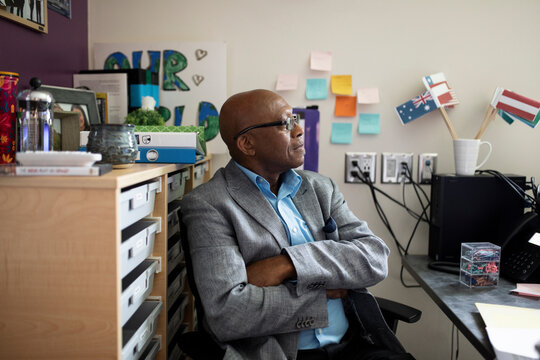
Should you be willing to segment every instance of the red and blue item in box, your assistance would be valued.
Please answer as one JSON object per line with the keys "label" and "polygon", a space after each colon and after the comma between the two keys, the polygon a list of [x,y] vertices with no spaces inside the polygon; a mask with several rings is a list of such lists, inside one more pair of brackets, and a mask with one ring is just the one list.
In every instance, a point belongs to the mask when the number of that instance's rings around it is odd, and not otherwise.
{"label": "red and blue item in box", "polygon": [[19,80],[19,76],[17,73],[7,72],[0,72],[0,164],[14,163],[15,159],[16,129],[16,107],[17,84]]}

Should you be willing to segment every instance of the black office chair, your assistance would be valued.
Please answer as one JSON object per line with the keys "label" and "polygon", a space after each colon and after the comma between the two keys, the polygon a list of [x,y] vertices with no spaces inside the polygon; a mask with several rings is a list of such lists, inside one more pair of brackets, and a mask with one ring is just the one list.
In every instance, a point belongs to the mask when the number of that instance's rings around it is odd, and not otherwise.
{"label": "black office chair", "polygon": [[[197,326],[196,330],[181,334],[178,339],[178,345],[184,353],[194,360],[205,360],[222,359],[224,355],[224,351],[214,340],[209,333],[202,329],[202,326]],[[421,311],[406,305],[382,298],[376,297],[378,303],[384,318],[391,330],[395,333],[398,325],[398,321],[403,321],[409,323],[413,323],[419,320],[421,316]],[[198,324],[202,324],[202,319],[204,319],[204,312],[196,286],[193,274],[189,245],[187,238],[186,228],[180,219],[181,244],[184,252],[185,263],[187,270],[188,282],[195,301],[195,310],[197,313]]]}

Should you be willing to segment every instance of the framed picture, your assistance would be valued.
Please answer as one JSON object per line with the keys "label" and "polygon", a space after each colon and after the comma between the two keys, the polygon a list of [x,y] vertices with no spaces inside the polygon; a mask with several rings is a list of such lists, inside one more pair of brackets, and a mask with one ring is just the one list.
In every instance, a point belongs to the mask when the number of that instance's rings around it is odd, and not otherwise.
{"label": "framed picture", "polygon": [[79,118],[80,114],[78,112],[57,110],[54,112],[53,127],[53,147],[55,151],[77,151],[80,144],[80,131]]}
{"label": "framed picture", "polygon": [[4,17],[11,20],[36,30],[44,33],[48,33],[47,10],[47,0],[30,0],[26,1],[22,0],[4,0],[5,6],[6,7],[0,6],[0,17]]}
{"label": "framed picture", "polygon": [[108,123],[108,93],[98,92],[97,91],[96,96],[98,110],[100,117],[102,123]]}
{"label": "framed picture", "polygon": [[48,8],[66,17],[71,19],[71,0],[48,0]]}
{"label": "framed picture", "polygon": [[80,122],[79,120],[80,131],[89,130],[91,124],[102,124],[98,111],[96,96],[95,92],[88,90],[42,85],[39,90],[47,91],[51,93],[54,99],[54,106],[53,111],[69,111],[78,112],[79,114]]}

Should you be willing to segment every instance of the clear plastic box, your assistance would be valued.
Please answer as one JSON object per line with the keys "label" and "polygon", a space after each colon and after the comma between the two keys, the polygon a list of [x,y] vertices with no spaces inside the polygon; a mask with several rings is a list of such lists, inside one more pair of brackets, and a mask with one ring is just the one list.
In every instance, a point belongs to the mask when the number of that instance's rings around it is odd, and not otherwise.
{"label": "clear plastic box", "polygon": [[497,286],[499,278],[500,252],[500,246],[487,242],[479,242],[475,243],[462,243],[461,248],[460,275],[460,282],[471,288],[476,287]]}

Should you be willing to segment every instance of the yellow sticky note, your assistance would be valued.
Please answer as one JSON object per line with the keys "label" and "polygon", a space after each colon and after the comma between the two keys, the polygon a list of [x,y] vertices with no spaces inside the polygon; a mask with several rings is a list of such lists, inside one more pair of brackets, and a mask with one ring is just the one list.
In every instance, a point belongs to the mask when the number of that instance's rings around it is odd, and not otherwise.
{"label": "yellow sticky note", "polygon": [[369,104],[378,103],[380,102],[379,93],[379,89],[377,88],[359,88],[357,91],[357,99],[359,104]]}
{"label": "yellow sticky note", "polygon": [[352,75],[331,75],[331,88],[333,93],[337,95],[353,95],[352,88]]}
{"label": "yellow sticky note", "polygon": [[335,107],[335,116],[352,117],[356,116],[356,96],[336,96]]}

